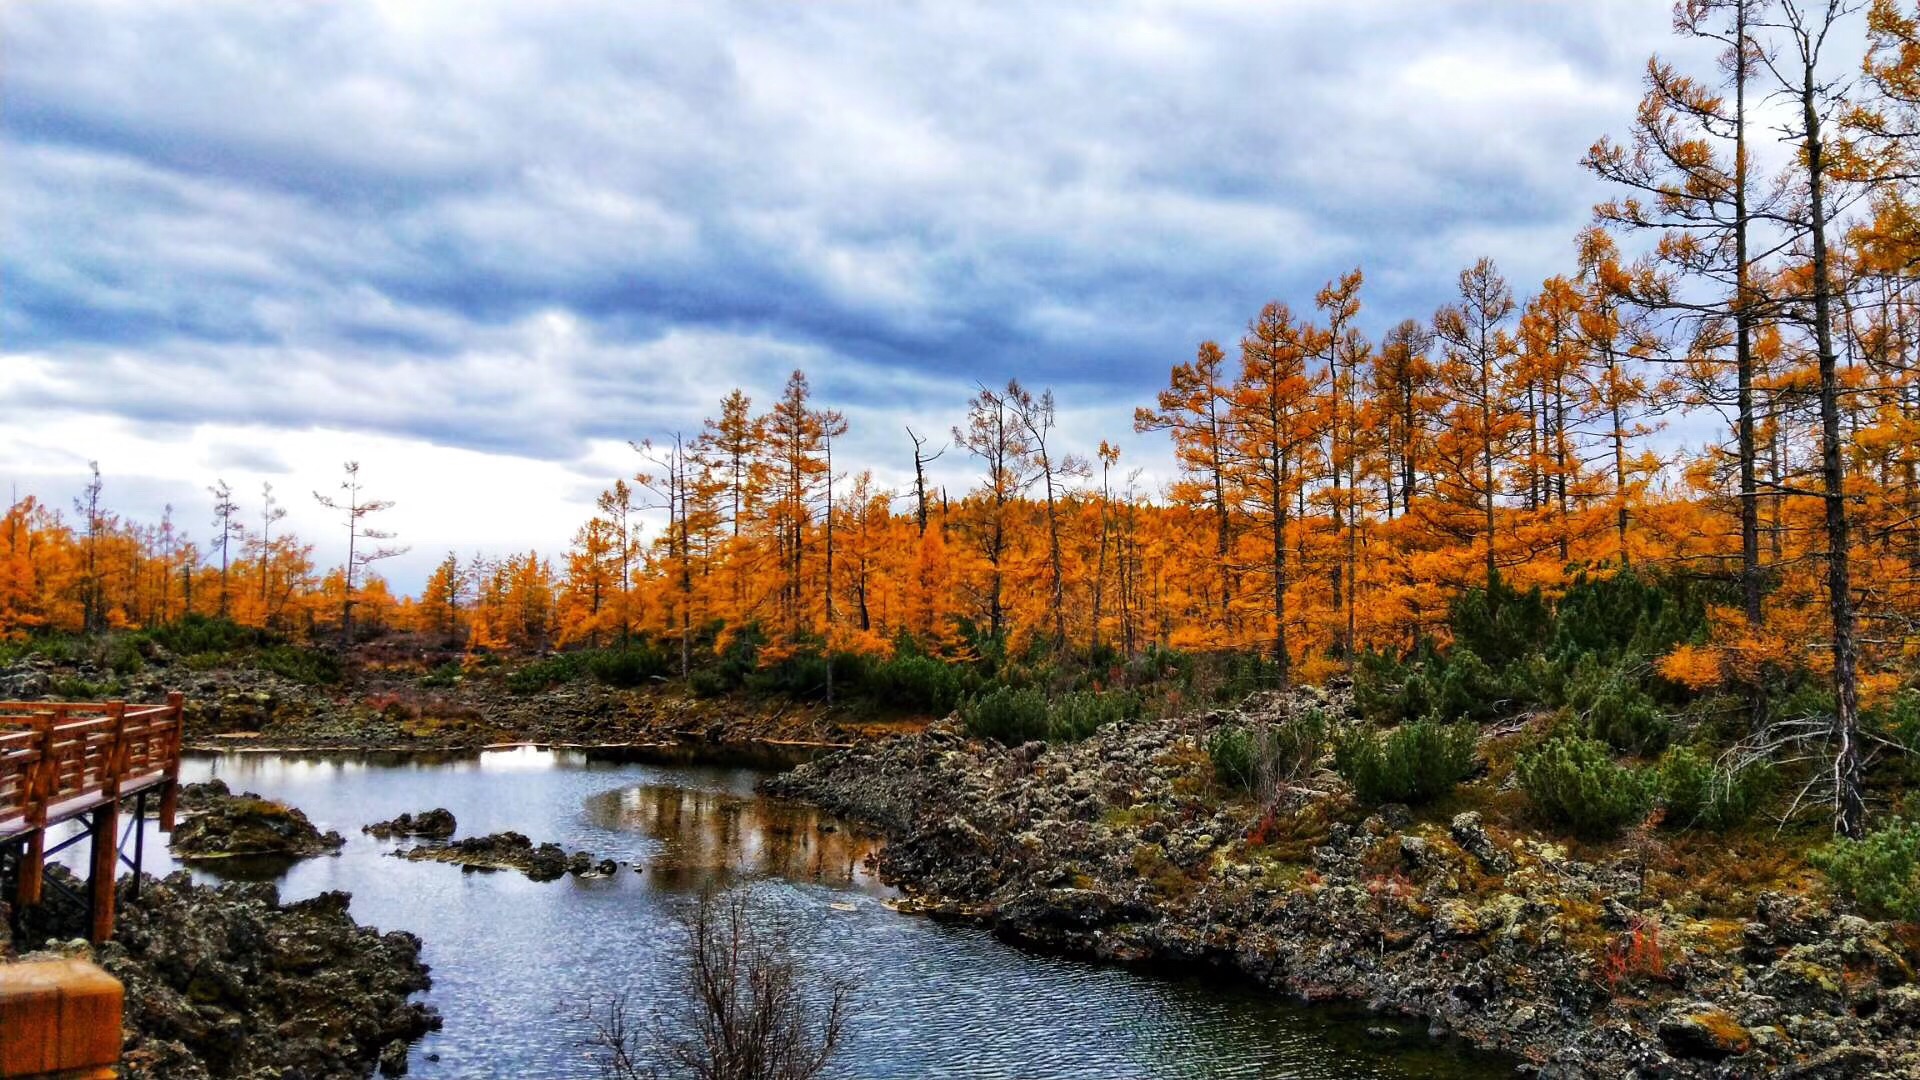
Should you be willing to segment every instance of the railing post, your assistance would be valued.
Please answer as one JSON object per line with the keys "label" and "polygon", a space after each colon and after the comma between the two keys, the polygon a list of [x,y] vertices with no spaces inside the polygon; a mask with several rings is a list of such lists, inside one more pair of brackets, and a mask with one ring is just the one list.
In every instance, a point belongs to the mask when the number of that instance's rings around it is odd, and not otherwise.
{"label": "railing post", "polygon": [[27,783],[26,813],[29,830],[17,881],[16,900],[21,908],[34,907],[41,903],[43,893],[47,804],[53,796],[57,763],[54,759],[55,731],[64,720],[67,712],[65,705],[56,705],[50,713],[35,720],[41,749]]}
{"label": "railing post", "polygon": [[118,853],[118,804],[125,752],[126,705],[124,701],[107,702],[107,713],[113,720],[111,738],[105,758],[102,792],[105,800],[94,812],[92,820],[91,863],[89,878],[89,904],[91,915],[91,940],[98,944],[111,938],[115,917],[114,908]]}
{"label": "railing post", "polygon": [[177,815],[178,789],[178,778],[184,739],[184,693],[177,691],[169,692],[166,699],[172,726],[165,745],[166,759],[165,773],[166,779],[161,787],[159,825],[161,831],[170,833],[175,827]]}

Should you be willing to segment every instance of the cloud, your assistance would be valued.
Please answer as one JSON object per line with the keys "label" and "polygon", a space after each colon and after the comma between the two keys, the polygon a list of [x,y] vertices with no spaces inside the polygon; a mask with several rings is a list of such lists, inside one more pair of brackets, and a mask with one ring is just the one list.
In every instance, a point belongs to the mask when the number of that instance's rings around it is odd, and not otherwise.
{"label": "cloud", "polygon": [[[1233,340],[1267,298],[1307,305],[1317,285],[1356,264],[1369,269],[1367,322],[1376,329],[1444,303],[1458,267],[1492,253],[1522,288],[1569,263],[1571,237],[1601,193],[1576,166],[1589,142],[1629,120],[1645,55],[1670,48],[1665,0],[1240,4],[1146,0],[1107,5],[707,5],[255,2],[162,5],[71,0],[0,7],[8,50],[0,170],[0,390],[34,416],[111,416],[152,428],[339,432],[591,469],[626,438],[696,426],[732,384],[766,400],[796,365],[857,421],[850,448],[884,467],[904,455],[903,423],[944,432],[976,381],[1057,385],[1077,438],[1126,437],[1129,414],[1204,337]],[[282,475],[314,463],[257,449],[249,467]],[[249,460],[233,446],[194,469]]]}

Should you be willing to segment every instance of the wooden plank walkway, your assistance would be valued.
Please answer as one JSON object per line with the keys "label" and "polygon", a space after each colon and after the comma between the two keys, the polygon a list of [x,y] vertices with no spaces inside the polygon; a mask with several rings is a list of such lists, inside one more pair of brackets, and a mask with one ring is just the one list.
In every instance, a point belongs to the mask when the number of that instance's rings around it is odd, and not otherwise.
{"label": "wooden plank walkway", "polygon": [[161,705],[130,705],[122,701],[92,703],[0,702],[0,847],[16,850],[15,901],[24,909],[42,901],[48,829],[75,820],[85,823],[91,844],[88,884],[92,939],[98,942],[112,936],[114,881],[121,858],[118,835],[121,801],[136,800],[133,865],[137,877],[142,847],[140,821],[149,793],[158,794],[161,830],[171,831],[175,823],[184,708],[184,696],[175,692]]}

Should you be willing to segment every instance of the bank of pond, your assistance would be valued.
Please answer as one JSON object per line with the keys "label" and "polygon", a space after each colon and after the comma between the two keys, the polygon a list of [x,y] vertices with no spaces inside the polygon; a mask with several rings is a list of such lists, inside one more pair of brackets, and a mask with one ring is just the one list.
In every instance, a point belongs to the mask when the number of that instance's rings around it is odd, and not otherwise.
{"label": "bank of pond", "polygon": [[[347,837],[337,854],[293,861],[224,859],[187,866],[196,881],[272,880],[286,902],[343,889],[360,924],[418,934],[433,980],[423,1000],[438,1009],[444,1026],[411,1045],[410,1076],[562,1078],[600,1076],[585,1009],[621,993],[644,1012],[679,989],[680,915],[710,886],[754,882],[761,898],[808,929],[795,943],[814,970],[850,978],[858,987],[855,1017],[831,1075],[850,1077],[1318,1078],[1485,1077],[1512,1075],[1505,1062],[1428,1038],[1422,1025],[1359,1012],[1300,1006],[1215,972],[1153,973],[1014,949],[981,929],[902,913],[866,861],[878,840],[866,829],[754,791],[775,761],[704,763],[634,753],[513,747],[463,755],[231,753],[190,757],[182,780],[213,780],[301,808],[318,827]],[[365,835],[360,826],[431,806],[452,810],[462,837],[512,831],[612,860],[620,869],[537,882],[515,872],[483,872],[389,857],[412,840]],[[155,832],[146,847],[150,873],[179,869]]]}

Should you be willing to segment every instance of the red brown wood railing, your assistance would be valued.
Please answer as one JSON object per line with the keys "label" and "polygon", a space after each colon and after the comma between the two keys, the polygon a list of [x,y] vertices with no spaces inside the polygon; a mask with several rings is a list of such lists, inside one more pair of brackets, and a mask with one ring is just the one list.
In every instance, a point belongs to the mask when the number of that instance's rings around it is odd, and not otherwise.
{"label": "red brown wood railing", "polygon": [[85,816],[92,835],[90,886],[95,941],[111,934],[113,889],[118,853],[118,803],[123,799],[157,789],[160,797],[160,827],[169,832],[174,826],[183,725],[184,697],[172,692],[164,704],[0,702],[0,844],[22,844],[16,895],[22,908],[41,902],[47,828]]}

